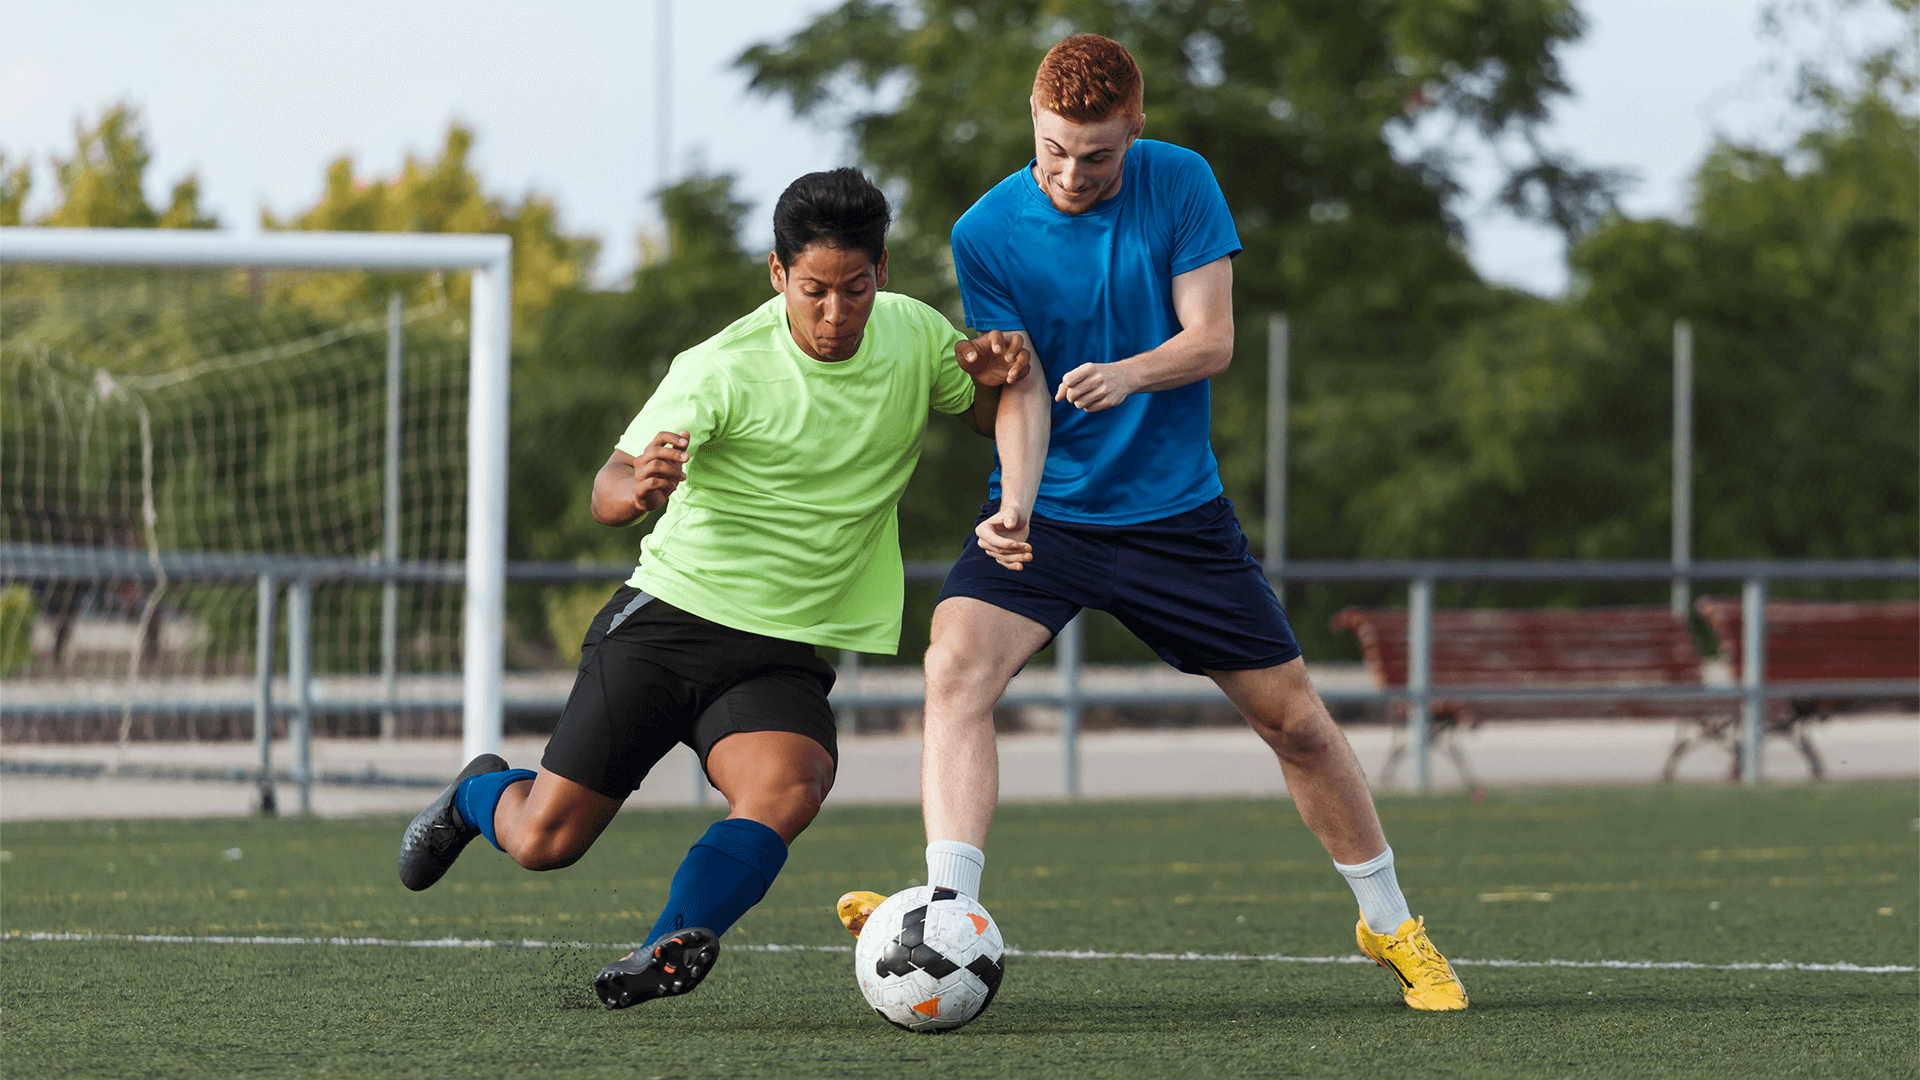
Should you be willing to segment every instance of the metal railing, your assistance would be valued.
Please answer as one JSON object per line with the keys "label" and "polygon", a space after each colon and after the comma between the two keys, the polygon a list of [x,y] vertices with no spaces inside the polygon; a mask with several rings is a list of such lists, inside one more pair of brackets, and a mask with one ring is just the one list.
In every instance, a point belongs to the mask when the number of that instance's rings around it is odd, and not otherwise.
{"label": "metal railing", "polygon": [[[1740,702],[1742,776],[1749,785],[1761,780],[1760,746],[1767,700],[1786,697],[1900,697],[1920,695],[1920,680],[1859,680],[1771,685],[1765,679],[1765,600],[1772,581],[1920,581],[1920,560],[1700,560],[1679,570],[1667,560],[1459,560],[1405,561],[1290,560],[1270,570],[1287,581],[1403,583],[1407,584],[1409,671],[1407,686],[1370,689],[1324,688],[1319,693],[1329,702],[1406,702],[1410,751],[1420,789],[1431,786],[1432,624],[1436,582],[1607,582],[1736,581],[1742,583],[1744,663],[1738,688],[1651,686],[1577,687],[1584,699],[1721,699]],[[259,621],[255,694],[251,702],[225,701],[37,704],[0,700],[0,713],[85,713],[128,708],[181,713],[253,711],[259,782],[269,790],[274,778],[270,738],[276,713],[287,713],[293,782],[303,813],[311,808],[311,737],[314,712],[455,711],[463,707],[459,698],[396,698],[391,686],[377,698],[313,700],[311,661],[311,589],[320,582],[460,582],[462,564],[199,553],[160,554],[158,568],[146,553],[46,545],[0,544],[0,580],[153,580],[162,569],[169,581],[257,581]],[[1228,699],[1214,686],[1155,691],[1090,689],[1081,682],[1085,643],[1082,617],[1076,617],[1060,635],[1055,656],[1058,690],[1011,690],[1002,705],[1060,707],[1065,791],[1071,798],[1080,794],[1080,727],[1086,709],[1091,706],[1220,704]],[[553,585],[626,579],[632,567],[513,561],[506,567],[509,581]],[[283,587],[287,597],[289,679],[294,700],[282,706],[273,699],[275,608]],[[1569,689],[1447,686],[1446,698],[1471,701],[1565,700]],[[830,699],[836,710],[925,707],[924,694],[838,691]],[[938,583],[948,571],[945,562],[911,562],[905,567],[908,582]],[[564,698],[507,698],[508,710],[560,710]]]}

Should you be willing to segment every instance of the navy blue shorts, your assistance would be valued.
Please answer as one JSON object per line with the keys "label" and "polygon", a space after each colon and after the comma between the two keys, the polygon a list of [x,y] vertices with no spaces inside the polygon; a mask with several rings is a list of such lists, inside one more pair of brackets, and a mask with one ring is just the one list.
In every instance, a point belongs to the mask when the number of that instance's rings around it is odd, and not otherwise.
{"label": "navy blue shorts", "polygon": [[[960,557],[945,580],[939,599],[971,597],[1034,620],[1056,634],[1084,607],[1109,612],[1167,662],[1183,672],[1257,670],[1283,664],[1302,654],[1284,611],[1253,557],[1228,499],[1222,496],[1193,510],[1159,520],[1119,527],[1059,521],[1034,515],[1028,534],[1034,557],[1018,572],[999,566],[969,534]],[[976,525],[998,511],[998,501],[985,504]]]}

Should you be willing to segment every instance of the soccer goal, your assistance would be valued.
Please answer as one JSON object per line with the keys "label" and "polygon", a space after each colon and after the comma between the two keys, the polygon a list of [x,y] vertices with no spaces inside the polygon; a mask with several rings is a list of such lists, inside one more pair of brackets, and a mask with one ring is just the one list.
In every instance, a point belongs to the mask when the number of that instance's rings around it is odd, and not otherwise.
{"label": "soccer goal", "polygon": [[[67,737],[155,736],[156,717],[189,739],[207,735],[209,717],[251,715],[255,738],[271,737],[276,651],[289,662],[284,691],[307,703],[317,669],[331,674],[329,709],[372,711],[392,734],[398,673],[437,675],[451,688],[440,703],[458,716],[466,756],[498,751],[502,734],[511,244],[505,235],[278,233],[245,237],[203,231],[0,228],[0,674],[8,683],[0,716],[64,717]],[[296,746],[295,779],[312,777]],[[276,604],[285,603],[289,629],[277,630]]]}

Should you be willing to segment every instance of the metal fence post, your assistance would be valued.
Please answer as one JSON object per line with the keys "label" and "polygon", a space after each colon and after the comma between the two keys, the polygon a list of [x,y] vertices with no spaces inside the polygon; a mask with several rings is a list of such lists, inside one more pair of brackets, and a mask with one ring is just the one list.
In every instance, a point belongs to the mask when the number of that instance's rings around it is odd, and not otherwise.
{"label": "metal fence post", "polygon": [[[398,562],[399,550],[402,407],[402,302],[399,292],[390,293],[388,310],[385,477],[382,558],[389,570]],[[390,577],[382,582],[381,651],[383,706],[380,718],[380,738],[391,741],[396,735],[398,583]]]}
{"label": "metal fence post", "polygon": [[1284,603],[1284,583],[1280,576],[1285,559],[1286,504],[1290,345],[1290,323],[1287,314],[1279,313],[1268,316],[1268,371],[1266,485],[1264,532],[1265,565],[1269,582]]}
{"label": "metal fence post", "polygon": [[[853,688],[856,696],[859,694],[857,683],[861,675],[861,654],[854,650],[842,649],[839,654],[839,679]],[[847,706],[836,710],[836,727],[840,735],[850,735],[855,732],[857,725],[857,711]]]}
{"label": "metal fence post", "polygon": [[1675,575],[1671,585],[1672,610],[1675,617],[1684,620],[1689,617],[1690,581],[1684,576],[1690,565],[1692,494],[1691,480],[1692,458],[1693,335],[1690,321],[1678,318],[1673,325],[1673,363],[1674,369],[1671,558]]}
{"label": "metal fence post", "polygon": [[1430,729],[1431,676],[1433,581],[1432,577],[1422,576],[1412,580],[1409,593],[1408,660],[1408,727],[1418,789],[1424,792],[1431,788]]}
{"label": "metal fence post", "polygon": [[1746,579],[1743,587],[1742,608],[1742,675],[1743,697],[1741,760],[1742,781],[1748,785],[1757,785],[1761,779],[1761,747],[1767,704],[1765,681],[1766,646],[1766,579],[1756,576]]}
{"label": "metal fence post", "polygon": [[307,816],[312,810],[311,722],[312,718],[311,683],[311,614],[312,582],[308,577],[298,577],[290,586],[288,599],[289,674],[295,701],[294,722],[289,733],[292,752],[292,778],[299,791],[299,813]]}
{"label": "metal fence post", "polygon": [[1059,637],[1056,665],[1061,681],[1063,712],[1062,728],[1065,790],[1068,798],[1079,798],[1081,778],[1078,737],[1083,708],[1080,681],[1084,649],[1084,613],[1078,613],[1063,629]]}
{"label": "metal fence post", "polygon": [[257,809],[260,814],[271,816],[277,812],[271,752],[274,715],[272,687],[275,665],[276,582],[272,574],[262,573],[258,578],[255,709],[254,714],[254,738],[259,767],[258,779],[259,801]]}

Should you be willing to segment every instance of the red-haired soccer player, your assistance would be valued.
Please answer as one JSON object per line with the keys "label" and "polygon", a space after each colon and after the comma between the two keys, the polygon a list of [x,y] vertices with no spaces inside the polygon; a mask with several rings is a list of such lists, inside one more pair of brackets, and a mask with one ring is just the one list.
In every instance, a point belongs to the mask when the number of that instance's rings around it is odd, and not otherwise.
{"label": "red-haired soccer player", "polygon": [[[975,535],[948,576],[933,619],[922,775],[929,883],[979,895],[984,844],[998,794],[998,760],[991,711],[1012,676],[1084,606],[1109,611],[1173,666],[1212,677],[1275,753],[1294,803],[1352,886],[1362,914],[1355,931],[1362,951],[1399,975],[1407,1003],[1418,1010],[1465,1008],[1465,989],[1407,907],[1362,769],[1307,677],[1296,639],[1225,498],[1210,445],[1209,378],[1227,368],[1234,340],[1231,259],[1241,248],[1225,199],[1205,159],[1185,148],[1142,138],[1142,77],[1127,50],[1110,39],[1082,33],[1057,43],[1038,68],[1031,101],[1036,158],[982,196],[952,231],[952,249],[969,326],[1015,334],[1036,358],[1035,370],[1002,397],[997,430],[1000,463]],[[877,896],[849,893],[840,912],[852,930]]]}

